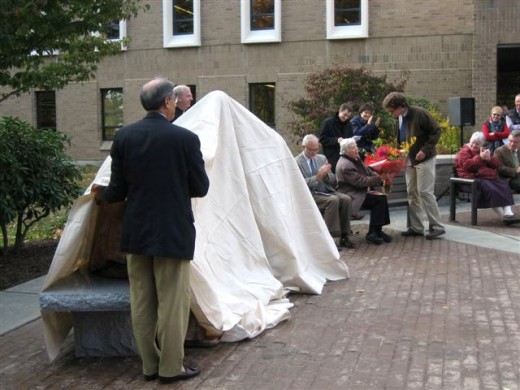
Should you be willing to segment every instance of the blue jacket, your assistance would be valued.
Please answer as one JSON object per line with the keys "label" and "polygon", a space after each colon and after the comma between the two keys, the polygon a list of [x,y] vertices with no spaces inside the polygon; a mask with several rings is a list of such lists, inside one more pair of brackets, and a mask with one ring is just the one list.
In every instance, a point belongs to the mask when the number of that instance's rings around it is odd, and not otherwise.
{"label": "blue jacket", "polygon": [[368,124],[360,115],[356,115],[350,122],[352,126],[354,135],[361,137],[356,141],[357,145],[361,152],[368,153],[374,153],[374,145],[373,140],[378,139],[380,131],[379,130],[374,123]]}

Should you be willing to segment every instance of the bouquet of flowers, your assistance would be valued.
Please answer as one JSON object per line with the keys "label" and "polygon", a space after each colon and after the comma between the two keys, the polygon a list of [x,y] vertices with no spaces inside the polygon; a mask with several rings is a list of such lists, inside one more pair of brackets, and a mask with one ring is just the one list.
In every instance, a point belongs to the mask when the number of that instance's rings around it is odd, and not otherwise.
{"label": "bouquet of flowers", "polygon": [[402,143],[399,149],[388,145],[382,145],[377,148],[374,153],[365,157],[365,164],[375,171],[379,174],[385,174],[388,178],[383,181],[383,185],[382,192],[389,194],[391,191],[391,187],[393,183],[393,178],[399,174],[403,170],[406,165],[408,151],[415,141],[415,137],[413,137],[411,141]]}

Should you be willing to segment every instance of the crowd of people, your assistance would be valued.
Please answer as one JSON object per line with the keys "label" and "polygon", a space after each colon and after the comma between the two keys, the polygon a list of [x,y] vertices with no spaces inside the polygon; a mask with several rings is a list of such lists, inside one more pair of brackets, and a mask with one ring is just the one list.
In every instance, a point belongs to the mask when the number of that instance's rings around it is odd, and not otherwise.
{"label": "crowd of people", "polygon": [[[375,109],[372,103],[361,104],[357,116],[352,103],[343,103],[335,114],[323,120],[318,137],[309,133],[303,140],[303,152],[295,158],[301,171],[333,237],[340,236],[337,246],[351,248],[357,247],[349,238],[350,228],[348,220],[363,219],[363,210],[370,210],[369,230],[366,236],[366,242],[377,245],[392,241],[392,237],[383,231],[382,227],[390,223],[387,197],[377,189],[388,177],[377,173],[363,162],[366,155],[374,153],[374,141],[381,136],[380,118],[374,116]],[[493,107],[489,117],[482,125],[482,131],[473,133],[469,142],[460,149],[455,158],[455,167],[459,177],[478,179],[477,208],[491,208],[498,214],[506,226],[520,223],[520,217],[514,214],[512,208],[514,204],[513,193],[520,193],[520,169],[519,165],[520,133],[520,94],[515,97],[515,109],[506,110],[499,106]],[[440,214],[434,191],[436,156],[436,147],[441,135],[441,128],[426,109],[409,105],[405,96],[397,91],[386,96],[382,103],[382,108],[395,118],[393,132],[398,146],[405,142],[411,144],[407,157],[405,172],[408,206],[407,229],[400,234],[405,237],[420,236],[430,240],[438,238],[446,233]],[[423,213],[427,216],[428,226],[424,225],[422,218]],[[320,143],[324,154],[319,154]],[[346,217],[346,210],[350,210],[349,218]]]}
{"label": "crowd of people", "polygon": [[[130,287],[132,326],[145,380],[150,381],[157,379],[164,385],[199,375],[200,370],[196,365],[184,365],[184,344],[190,311],[190,261],[194,256],[195,236],[191,199],[206,196],[209,186],[198,137],[188,130],[171,123],[189,108],[193,99],[190,89],[186,85],[176,86],[168,79],[156,78],[142,86],[140,100],[147,113],[145,118],[122,128],[115,135],[110,155],[112,159],[110,183],[106,186],[93,185],[92,190],[97,204],[127,200],[121,238],[121,250],[126,253]],[[376,189],[390,177],[384,173],[379,174],[365,164],[365,156],[374,152],[374,140],[381,136],[380,123],[372,103],[362,104],[357,116],[351,103],[343,103],[334,115],[324,120],[319,135],[309,134],[304,136],[302,144],[303,150],[295,159],[331,236],[335,238],[338,250],[357,247],[351,239],[351,219],[363,218],[362,210],[369,210],[370,217],[366,242],[376,245],[393,242],[393,237],[382,229],[391,223],[387,196]],[[520,222],[512,210],[514,192],[520,191],[519,149],[520,145],[520,94],[515,97],[515,108],[504,115],[501,107],[493,107],[490,117],[461,149],[454,160],[458,176],[479,179],[478,208],[492,208],[508,226]],[[382,102],[382,108],[395,118],[394,133],[398,145],[404,142],[411,144],[406,160],[405,172],[409,212],[407,229],[400,234],[405,237],[420,236],[435,240],[446,233],[434,194],[436,149],[441,133],[439,125],[425,109],[410,105],[403,93],[391,92]],[[428,226],[423,225],[422,212],[427,216]]]}

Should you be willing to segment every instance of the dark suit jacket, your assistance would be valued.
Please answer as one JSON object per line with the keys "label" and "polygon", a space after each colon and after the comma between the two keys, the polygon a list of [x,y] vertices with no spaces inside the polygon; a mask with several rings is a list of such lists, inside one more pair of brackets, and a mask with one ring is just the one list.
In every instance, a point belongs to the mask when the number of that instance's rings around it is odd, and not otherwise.
{"label": "dark suit jacket", "polygon": [[112,202],[127,200],[127,204],[122,227],[121,250],[128,253],[183,259],[193,259],[195,238],[194,219],[191,206],[191,197],[205,197],[209,187],[209,180],[206,174],[198,137],[188,130],[172,124],[162,115],[156,112],[149,112],[144,119],[122,128],[115,135],[110,155],[112,159],[110,182],[104,193],[105,201]]}
{"label": "dark suit jacket", "polygon": [[[433,158],[436,154],[436,146],[439,140],[441,133],[440,127],[427,111],[422,108],[413,106],[409,106],[406,116],[407,138],[408,140],[415,136],[416,140],[410,149],[408,155],[412,164],[415,165]],[[422,150],[426,157],[420,161],[415,160],[417,153]],[[399,122],[397,119],[394,128],[397,140],[399,138]]]}
{"label": "dark suit jacket", "polygon": [[319,137],[319,141],[322,146],[324,154],[332,167],[332,172],[335,172],[336,165],[339,159],[339,154],[340,146],[339,148],[338,138],[350,138],[354,136],[352,126],[349,120],[342,122],[339,118],[339,114],[337,111],[333,116],[326,119],[322,123]]}

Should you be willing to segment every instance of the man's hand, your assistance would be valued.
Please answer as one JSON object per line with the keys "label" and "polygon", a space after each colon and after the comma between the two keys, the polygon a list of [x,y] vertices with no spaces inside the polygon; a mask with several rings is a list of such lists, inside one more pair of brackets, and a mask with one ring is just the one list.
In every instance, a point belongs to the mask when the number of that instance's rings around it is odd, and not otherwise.
{"label": "man's hand", "polygon": [[331,165],[330,163],[326,163],[320,167],[316,174],[317,179],[320,180],[320,181],[325,179],[328,175],[331,170]]}
{"label": "man's hand", "polygon": [[416,156],[415,159],[418,161],[422,161],[425,157],[425,153],[423,151],[419,151]]}
{"label": "man's hand", "polygon": [[103,195],[105,187],[105,186],[100,185],[96,184],[93,184],[91,188],[91,192],[95,194],[94,200],[97,205],[98,205],[104,201],[103,199]]}

